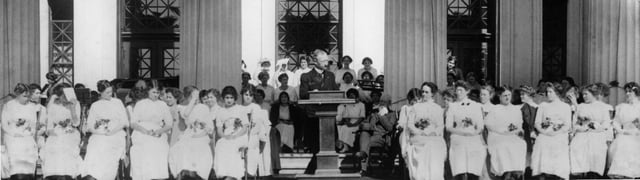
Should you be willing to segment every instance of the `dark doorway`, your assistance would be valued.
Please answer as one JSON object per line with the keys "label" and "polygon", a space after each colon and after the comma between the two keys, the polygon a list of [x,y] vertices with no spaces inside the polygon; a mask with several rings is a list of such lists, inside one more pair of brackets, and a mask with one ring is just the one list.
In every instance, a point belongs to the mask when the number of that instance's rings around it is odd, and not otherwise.
{"label": "dark doorway", "polygon": [[448,0],[447,13],[447,42],[448,64],[447,71],[456,75],[458,79],[465,79],[471,73],[475,74],[476,79],[482,82],[496,82],[495,53],[495,42],[496,4],[496,0]]}
{"label": "dark doorway", "polygon": [[178,20],[180,15],[180,11],[177,0],[125,0],[120,3],[121,51],[121,55],[119,59],[118,78],[145,79],[168,79],[177,81],[179,76],[179,49],[178,45],[179,37],[179,29]]}
{"label": "dark doorway", "polygon": [[568,0],[543,0],[543,73],[543,78],[548,79],[562,77],[566,76],[566,63],[567,41],[566,35],[567,29],[567,10]]}

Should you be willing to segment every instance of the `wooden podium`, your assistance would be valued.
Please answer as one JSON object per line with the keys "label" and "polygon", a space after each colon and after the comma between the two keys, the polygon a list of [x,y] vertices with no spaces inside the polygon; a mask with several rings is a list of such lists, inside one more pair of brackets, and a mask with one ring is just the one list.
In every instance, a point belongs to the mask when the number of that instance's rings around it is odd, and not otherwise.
{"label": "wooden podium", "polygon": [[[336,124],[335,126],[337,111],[337,106],[340,104],[346,104],[355,103],[355,99],[349,99],[345,98],[345,93],[342,91],[309,91],[309,100],[299,100],[298,103],[307,107],[307,109],[314,111],[316,116],[319,118],[319,151],[316,155],[316,162],[317,167],[314,175],[311,175],[310,178],[315,177],[322,177],[326,178],[335,177],[345,177],[349,175],[340,173],[339,164],[339,156],[335,149],[335,144]],[[360,177],[358,173],[356,177]]]}

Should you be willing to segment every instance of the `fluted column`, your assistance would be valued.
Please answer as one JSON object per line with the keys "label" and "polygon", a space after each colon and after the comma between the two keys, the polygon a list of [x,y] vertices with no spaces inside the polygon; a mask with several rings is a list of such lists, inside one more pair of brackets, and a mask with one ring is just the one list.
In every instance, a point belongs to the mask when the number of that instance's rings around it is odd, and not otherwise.
{"label": "fluted column", "polygon": [[422,82],[427,81],[436,82],[439,87],[445,86],[446,76],[446,65],[447,61],[446,52],[447,25],[446,16],[447,5],[445,0],[430,1],[420,0],[386,0],[385,9],[385,42],[384,51],[385,92],[391,95],[393,101],[404,99],[409,89],[415,87],[419,87]]}
{"label": "fluted column", "polygon": [[[568,74],[575,77],[583,84],[588,84],[598,82],[603,82],[607,83],[611,81],[616,80],[622,83],[640,80],[640,36],[640,1],[634,0],[569,0],[568,33],[568,53],[567,62]],[[571,69],[581,68],[583,71],[576,71]]]}
{"label": "fluted column", "polygon": [[499,47],[500,80],[499,84],[504,84],[512,86],[525,85],[534,85],[542,76],[542,0],[504,0],[499,2],[499,29],[497,34],[499,41],[498,49]]}
{"label": "fluted column", "polygon": [[14,86],[18,83],[40,83],[40,50],[39,41],[40,37],[39,28],[39,0],[0,0],[0,97],[12,92]]}
{"label": "fluted column", "polygon": [[202,88],[215,88],[220,89],[228,85],[239,87],[241,80],[241,72],[240,68],[241,56],[241,1],[237,0],[186,0],[181,1],[182,13],[180,17],[180,45],[181,49],[180,64],[181,71],[180,78],[180,86],[195,85]]}

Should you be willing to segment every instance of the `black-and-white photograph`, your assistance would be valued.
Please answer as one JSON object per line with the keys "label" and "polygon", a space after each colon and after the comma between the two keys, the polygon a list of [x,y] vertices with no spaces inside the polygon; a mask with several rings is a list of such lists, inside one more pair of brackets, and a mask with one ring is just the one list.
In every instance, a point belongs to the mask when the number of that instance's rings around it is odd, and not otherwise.
{"label": "black-and-white photograph", "polygon": [[0,180],[315,180],[539,180],[640,179],[640,0],[0,0]]}

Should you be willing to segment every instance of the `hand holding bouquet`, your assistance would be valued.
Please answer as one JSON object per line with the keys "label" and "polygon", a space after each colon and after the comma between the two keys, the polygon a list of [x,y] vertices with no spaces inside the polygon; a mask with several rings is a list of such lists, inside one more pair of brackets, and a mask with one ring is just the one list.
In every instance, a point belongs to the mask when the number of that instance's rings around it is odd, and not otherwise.
{"label": "hand holding bouquet", "polygon": [[636,118],[633,122],[632,120],[632,125],[635,126],[636,129],[640,130],[640,118]]}
{"label": "hand holding bouquet", "polygon": [[110,131],[109,126],[110,120],[108,119],[101,119],[99,120],[95,123],[94,128],[96,130],[101,130],[105,132],[105,133]]}
{"label": "hand holding bouquet", "polygon": [[423,130],[430,127],[431,125],[431,120],[429,119],[420,119],[414,123],[415,127],[421,130]]}
{"label": "hand holding bouquet", "polygon": [[509,123],[508,130],[510,132],[514,132],[518,130],[518,127],[516,126],[512,123],[510,125]]}

